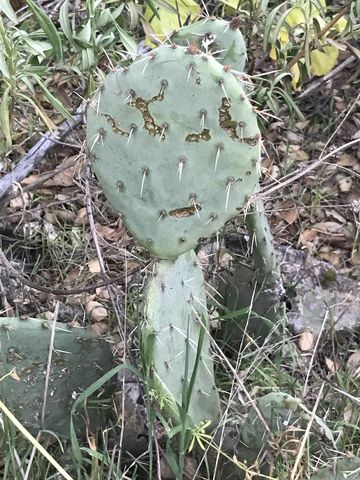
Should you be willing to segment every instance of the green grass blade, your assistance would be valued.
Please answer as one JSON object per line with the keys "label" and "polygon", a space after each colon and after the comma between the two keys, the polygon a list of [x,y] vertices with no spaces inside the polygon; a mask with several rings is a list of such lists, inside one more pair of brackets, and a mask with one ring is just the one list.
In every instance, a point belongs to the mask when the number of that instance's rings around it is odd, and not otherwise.
{"label": "green grass blade", "polygon": [[55,96],[51,93],[43,82],[38,75],[32,74],[31,75],[43,91],[47,99],[56,110],[60,113],[66,118],[71,120],[73,118],[71,114]]}
{"label": "green grass blade", "polygon": [[51,20],[41,8],[32,0],[27,0],[28,5],[31,11],[46,35],[53,48],[56,60],[60,62],[63,58],[62,44],[60,36]]}
{"label": "green grass blade", "polygon": [[2,11],[8,19],[12,21],[15,25],[19,22],[18,21],[16,14],[11,5],[9,1],[10,0],[0,0],[0,11]]}
{"label": "green grass blade", "polygon": [[60,25],[65,36],[72,44],[73,42],[73,36],[70,23],[68,5],[69,7],[69,2],[70,1],[66,0],[65,1],[61,6],[59,12],[59,19]]}
{"label": "green grass blade", "polygon": [[10,90],[8,86],[3,94],[1,101],[0,110],[0,126],[6,142],[5,145],[6,150],[10,148],[12,144],[12,141],[10,125],[10,117],[9,106],[11,99],[9,94]]}

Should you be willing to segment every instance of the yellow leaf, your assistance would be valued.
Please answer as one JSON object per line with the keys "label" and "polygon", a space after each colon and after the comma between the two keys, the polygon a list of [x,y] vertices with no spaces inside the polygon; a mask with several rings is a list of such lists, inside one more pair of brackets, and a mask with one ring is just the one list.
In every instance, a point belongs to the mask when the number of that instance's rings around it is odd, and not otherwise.
{"label": "yellow leaf", "polygon": [[[287,44],[289,41],[289,35],[287,30],[285,27],[281,27],[277,40],[280,41],[281,49],[284,50],[284,48]],[[276,49],[273,45],[271,49],[269,55],[272,60],[276,61],[277,59],[277,53]]]}
{"label": "yellow leaf", "polygon": [[347,24],[347,20],[343,17],[341,17],[335,24],[334,26],[336,30],[337,31],[341,33],[342,32],[345,30]]}
{"label": "yellow leaf", "polygon": [[[157,39],[162,42],[166,41],[167,37],[176,29],[180,28],[179,19],[180,18],[182,24],[187,20],[194,21],[200,14],[201,10],[199,5],[193,0],[168,0],[162,0],[161,5],[158,9],[159,19],[154,15],[150,7],[146,7],[144,16],[146,20],[148,20]],[[151,39],[148,38],[146,44],[151,43]]]}
{"label": "yellow leaf", "polygon": [[273,45],[270,51],[269,56],[273,61],[276,61],[277,59],[277,52],[275,47]]}
{"label": "yellow leaf", "polygon": [[[320,13],[320,8],[315,7],[313,2],[305,1],[301,7],[294,7],[286,17],[285,21],[289,26],[294,27],[298,25],[306,24],[306,17],[310,17],[309,18],[311,24],[314,17],[319,17]],[[326,0],[320,0],[320,4],[323,9],[326,10]]]}
{"label": "yellow leaf", "polygon": [[298,85],[300,78],[300,70],[298,64],[295,64],[291,69],[290,71],[292,75],[292,79],[291,83],[294,90],[297,91],[301,90],[301,86],[298,86]]}
{"label": "yellow leaf", "polygon": [[339,50],[336,46],[330,45],[323,47],[323,52],[317,49],[310,52],[310,65],[311,73],[315,76],[322,76],[327,74],[333,69],[336,64],[339,52]]}
{"label": "yellow leaf", "polygon": [[292,27],[303,24],[306,22],[305,16],[303,10],[297,7],[292,9],[290,13],[286,16],[285,20],[288,25]]}

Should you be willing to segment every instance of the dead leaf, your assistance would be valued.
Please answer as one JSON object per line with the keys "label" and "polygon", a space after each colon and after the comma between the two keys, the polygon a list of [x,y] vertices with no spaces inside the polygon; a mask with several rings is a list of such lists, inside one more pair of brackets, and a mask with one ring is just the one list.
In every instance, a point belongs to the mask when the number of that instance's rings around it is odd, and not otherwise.
{"label": "dead leaf", "polygon": [[20,379],[17,373],[15,368],[13,368],[9,373],[10,377],[13,379],[17,381],[20,381]]}
{"label": "dead leaf", "polygon": [[128,239],[127,233],[125,228],[124,228],[119,220],[115,225],[116,226],[104,226],[97,224],[96,225],[96,230],[100,238],[101,239],[109,241],[113,241],[115,242],[120,240],[121,239]]}
{"label": "dead leaf", "polygon": [[86,311],[91,318],[93,320],[96,322],[100,322],[104,320],[104,319],[108,317],[108,313],[105,307],[99,302],[91,300],[86,303],[85,306]]}
{"label": "dead leaf", "polygon": [[351,255],[351,261],[353,265],[358,266],[360,265],[360,247],[357,247],[353,249]]}
{"label": "dead leaf", "polygon": [[46,311],[42,313],[43,316],[45,320],[50,321],[52,321],[54,318],[54,312],[50,311]]}
{"label": "dead leaf", "polygon": [[24,209],[28,207],[31,199],[32,199],[33,194],[29,192],[23,192],[11,200],[10,201],[10,207],[15,211]]}
{"label": "dead leaf", "polygon": [[352,155],[345,153],[341,155],[339,160],[336,163],[341,166],[354,168],[355,167],[359,166],[359,162],[357,158]]}
{"label": "dead leaf", "polygon": [[290,161],[302,162],[306,162],[309,160],[309,156],[308,153],[303,150],[295,149],[294,148],[292,152],[288,154],[287,159]]}
{"label": "dead leaf", "polygon": [[301,245],[311,249],[311,248],[315,247],[314,242],[318,237],[318,233],[312,229],[305,229],[300,233],[298,242],[300,246]]}
{"label": "dead leaf", "polygon": [[4,312],[2,313],[6,313],[6,316],[9,317],[14,317],[15,315],[15,311],[11,304],[8,301],[5,295],[3,297],[3,306]]}
{"label": "dead leaf", "polygon": [[304,129],[309,125],[310,121],[311,120],[307,120],[303,121],[300,121],[295,124],[295,127],[300,130],[303,130]]}
{"label": "dead leaf", "polygon": [[345,406],[343,417],[345,422],[351,423],[354,425],[358,424],[360,418],[360,414],[358,406],[350,402]]}
{"label": "dead leaf", "polygon": [[300,335],[298,339],[298,346],[301,351],[306,352],[310,351],[313,349],[314,343],[314,336],[312,332],[308,331],[303,331]]}
{"label": "dead leaf", "polygon": [[90,260],[87,264],[88,267],[90,272],[93,273],[100,273],[101,271],[101,269],[100,264],[98,259],[97,258],[95,259]]}
{"label": "dead leaf", "polygon": [[294,202],[290,199],[289,199],[279,205],[280,212],[279,213],[280,217],[284,220],[289,224],[291,224],[295,222],[298,218],[298,211],[294,204]]}
{"label": "dead leaf", "polygon": [[104,287],[98,287],[96,290],[96,295],[99,299],[108,300],[110,299],[110,297],[109,293],[108,288],[107,289],[105,285]]}
{"label": "dead leaf", "polygon": [[360,377],[360,350],[358,350],[353,353],[349,357],[347,362],[347,366],[352,377],[356,379]]}
{"label": "dead leaf", "polygon": [[334,249],[326,244],[319,249],[319,256],[321,259],[329,262],[336,267],[340,268],[343,267],[344,263],[343,252],[337,249]]}
{"label": "dead leaf", "polygon": [[360,138],[360,130],[359,130],[353,134],[352,139],[355,139],[353,140]]}
{"label": "dead leaf", "polygon": [[334,219],[341,223],[346,224],[347,221],[346,221],[345,217],[340,214],[337,210],[333,209],[325,209],[324,211],[326,216]]}
{"label": "dead leaf", "polygon": [[280,166],[273,164],[267,176],[270,177],[271,180],[275,180],[281,177],[281,171],[279,167]]}
{"label": "dead leaf", "polygon": [[91,331],[97,336],[102,336],[108,333],[109,328],[107,324],[104,322],[99,322],[92,324],[90,327]]}
{"label": "dead leaf", "polygon": [[351,178],[351,177],[344,175],[337,175],[336,177],[337,183],[338,189],[339,187],[340,192],[345,193],[351,191],[353,182]]}
{"label": "dead leaf", "polygon": [[86,207],[84,207],[79,209],[74,220],[74,222],[75,224],[86,225],[88,224],[88,217]]}
{"label": "dead leaf", "polygon": [[323,234],[331,238],[338,238],[342,237],[347,236],[346,229],[345,229],[343,224],[339,224],[338,222],[328,221],[323,221],[325,222],[320,222],[315,224],[312,226],[312,230],[321,234]]}
{"label": "dead leaf", "polygon": [[339,367],[339,364],[336,362],[335,362],[329,358],[326,357],[325,359],[325,363],[327,368],[329,372],[333,373],[337,373],[335,372],[338,371]]}
{"label": "dead leaf", "polygon": [[303,142],[303,135],[301,134],[290,131],[287,134],[287,140],[293,144],[297,145],[301,145]]}

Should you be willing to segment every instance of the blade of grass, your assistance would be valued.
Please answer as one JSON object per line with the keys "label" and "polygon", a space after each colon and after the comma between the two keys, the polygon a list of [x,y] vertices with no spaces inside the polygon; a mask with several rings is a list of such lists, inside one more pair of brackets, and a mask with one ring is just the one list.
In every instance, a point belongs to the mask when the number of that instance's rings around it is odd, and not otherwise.
{"label": "blade of grass", "polygon": [[32,0],[26,0],[29,7],[31,11],[46,35],[53,48],[56,60],[61,62],[63,58],[62,44],[60,36],[55,26],[51,20],[41,8]]}
{"label": "blade of grass", "polygon": [[68,5],[69,7],[69,2],[70,1],[66,0],[65,1],[61,6],[59,12],[59,19],[60,25],[65,36],[69,42],[73,44],[73,37],[69,16],[69,12]]}
{"label": "blade of grass", "polygon": [[9,1],[10,0],[0,0],[0,11],[2,11],[8,19],[12,21],[15,25],[19,22],[18,21],[16,14]]}
{"label": "blade of grass", "polygon": [[39,86],[43,91],[47,99],[52,106],[60,113],[66,118],[70,120],[74,120],[71,114],[55,96],[51,94],[51,93],[43,82],[39,76],[31,72],[30,74],[34,79]]}
{"label": "blade of grass", "polygon": [[28,431],[17,419],[0,399],[0,409],[6,416],[11,422],[22,434],[51,464],[66,480],[74,480],[61,466],[42,446]]}
{"label": "blade of grass", "polygon": [[10,126],[10,117],[9,106],[11,99],[9,94],[10,90],[10,86],[8,86],[3,94],[1,102],[0,111],[0,119],[1,131],[3,132],[6,142],[6,150],[10,148],[12,144],[12,140]]}
{"label": "blade of grass", "polygon": [[129,364],[123,364],[115,367],[100,378],[81,393],[77,398],[74,403],[72,407],[71,413],[70,428],[70,436],[73,452],[79,468],[82,462],[81,449],[77,437],[73,419],[77,408],[106,383],[110,380],[120,371],[124,369],[130,370],[134,373],[140,378],[141,377],[139,372],[136,368]]}

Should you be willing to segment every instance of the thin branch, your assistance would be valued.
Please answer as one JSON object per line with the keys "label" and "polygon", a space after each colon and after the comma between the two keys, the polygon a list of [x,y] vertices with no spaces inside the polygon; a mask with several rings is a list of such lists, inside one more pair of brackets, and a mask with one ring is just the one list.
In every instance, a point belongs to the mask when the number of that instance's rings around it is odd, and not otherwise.
{"label": "thin branch", "polygon": [[263,198],[272,193],[290,184],[306,175],[320,166],[328,159],[340,152],[360,142],[360,137],[347,143],[341,146],[330,152],[324,156],[320,156],[320,158],[304,168],[300,168],[292,174],[287,179],[280,182],[274,186],[265,187],[261,192],[254,195],[249,199],[250,203],[256,202],[255,201],[260,198]]}
{"label": "thin branch", "polygon": [[355,57],[350,56],[326,75],[317,80],[310,83],[309,86],[297,97],[300,99],[304,98],[312,94],[316,91],[318,91],[318,88],[323,84],[327,82],[337,75],[340,72],[355,61]]}
{"label": "thin branch", "polygon": [[[96,290],[98,288],[122,281],[124,280],[124,274],[111,279],[108,279],[98,283],[84,287],[77,288],[71,289],[56,289],[42,286],[29,280],[19,273],[16,270],[11,264],[1,249],[0,250],[0,259],[3,264],[10,274],[16,278],[22,283],[35,290],[40,291],[58,296],[76,295],[77,294],[84,293]],[[130,275],[139,271],[141,267],[135,267],[128,272]]]}
{"label": "thin branch", "polygon": [[41,161],[57,144],[57,142],[66,136],[71,131],[83,121],[86,104],[84,101],[78,109],[72,120],[65,120],[55,132],[47,132],[29,151],[17,164],[13,170],[0,179],[0,202],[11,191],[13,184],[21,182]]}

